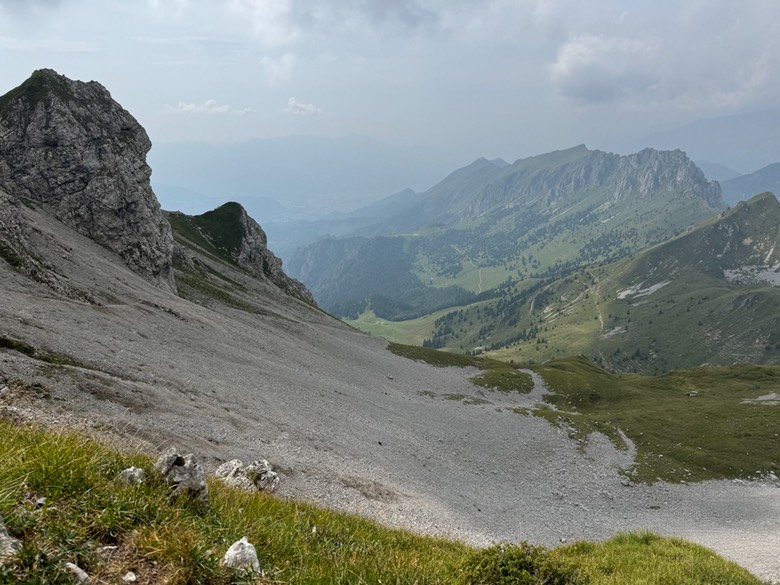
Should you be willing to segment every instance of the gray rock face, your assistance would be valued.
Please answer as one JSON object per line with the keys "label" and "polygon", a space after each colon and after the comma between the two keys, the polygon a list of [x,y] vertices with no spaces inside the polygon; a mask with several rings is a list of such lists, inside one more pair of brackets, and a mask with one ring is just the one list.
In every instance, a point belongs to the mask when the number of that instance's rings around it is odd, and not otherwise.
{"label": "gray rock face", "polygon": [[17,199],[0,190],[0,259],[5,261],[18,271],[40,282],[44,282],[53,289],[59,292],[63,292],[63,287],[58,276],[33,253],[26,233],[28,228],[21,214],[22,203]]}
{"label": "gray rock face", "polygon": [[190,454],[183,456],[179,454],[175,447],[172,447],[160,455],[154,466],[156,470],[162,474],[172,488],[174,496],[184,494],[194,497],[207,504],[209,498],[208,487],[206,483],[204,470],[196,461],[194,455]]}
{"label": "gray rock face", "polygon": [[131,115],[112,99],[110,94],[100,83],[73,81],[50,70],[38,70],[20,86],[0,98],[0,187],[13,196],[31,199],[47,206],[60,221],[118,254],[129,267],[164,288],[174,290],[171,258],[173,243],[170,226],[163,216],[150,184],[151,170],[145,160],[152,143],[145,131]]}

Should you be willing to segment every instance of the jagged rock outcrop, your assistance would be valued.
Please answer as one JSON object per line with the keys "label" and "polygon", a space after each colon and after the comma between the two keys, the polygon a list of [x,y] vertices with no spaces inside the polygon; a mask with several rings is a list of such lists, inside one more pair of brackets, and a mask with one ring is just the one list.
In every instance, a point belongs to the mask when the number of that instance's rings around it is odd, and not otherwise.
{"label": "jagged rock outcrop", "polygon": [[0,187],[13,197],[26,198],[45,205],[60,221],[118,254],[131,269],[169,290],[175,290],[171,261],[173,243],[170,226],[163,216],[150,184],[151,169],[145,161],[152,142],[139,123],[111,97],[110,93],[99,83],[74,81],[51,70],[43,69],[37,71],[19,87],[0,97]]}
{"label": "jagged rock outcrop", "polygon": [[282,261],[267,248],[267,237],[264,231],[258,223],[248,215],[242,206],[241,210],[240,221],[244,231],[244,235],[235,257],[238,263],[258,275],[263,275],[290,295],[309,303],[314,304],[314,299],[312,295],[304,285],[298,281],[287,276],[282,269]]}
{"label": "jagged rock outcrop", "polygon": [[[270,251],[267,245],[267,236],[262,228],[246,211],[238,202],[228,202],[213,210],[197,216],[189,216],[179,213],[171,214],[171,220],[175,225],[186,225],[190,233],[181,235],[190,241],[193,237],[192,232],[197,232],[196,239],[201,236],[211,248],[220,256],[238,265],[259,279],[269,281],[291,296],[310,304],[315,305],[314,297],[302,283],[286,275],[282,268],[282,261]],[[185,249],[177,245],[174,255],[177,265],[191,266],[191,262]],[[190,242],[202,248],[205,242]]]}

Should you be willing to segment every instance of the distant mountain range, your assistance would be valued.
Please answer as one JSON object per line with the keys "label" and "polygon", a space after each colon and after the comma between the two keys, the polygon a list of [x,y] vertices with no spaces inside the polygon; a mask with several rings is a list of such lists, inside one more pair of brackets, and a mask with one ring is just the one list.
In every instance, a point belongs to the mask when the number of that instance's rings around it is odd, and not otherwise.
{"label": "distant mountain range", "polygon": [[780,163],[773,163],[752,173],[735,177],[721,182],[724,199],[728,205],[735,205],[739,202],[750,198],[757,193],[766,192],[780,193]]}
{"label": "distant mountain range", "polygon": [[338,315],[354,317],[369,308],[384,318],[397,320],[417,317],[451,306],[466,304],[499,295],[508,287],[529,287],[541,279],[559,276],[584,265],[609,262],[684,231],[724,207],[718,183],[707,181],[701,171],[680,151],[656,151],[648,149],[627,157],[578,147],[519,160],[513,164],[480,159],[456,171],[423,194],[415,205],[357,231],[355,236],[345,239],[328,238],[300,250],[287,265],[290,272],[308,285],[322,306]]}

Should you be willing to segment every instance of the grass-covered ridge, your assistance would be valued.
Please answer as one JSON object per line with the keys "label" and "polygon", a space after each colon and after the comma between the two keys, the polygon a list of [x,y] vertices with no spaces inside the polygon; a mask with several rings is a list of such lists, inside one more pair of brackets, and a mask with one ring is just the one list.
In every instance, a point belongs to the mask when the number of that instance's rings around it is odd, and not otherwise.
{"label": "grass-covered ridge", "polygon": [[[240,574],[219,564],[229,544],[245,535],[256,547],[265,576],[256,583],[481,583],[497,571],[517,573],[516,561],[526,557],[527,547],[507,546],[480,552],[463,544],[384,528],[368,520],[293,501],[284,501],[263,493],[250,494],[227,488],[215,481],[210,482],[211,503],[207,508],[186,499],[171,499],[162,478],[153,474],[142,486],[122,487],[113,480],[120,471],[133,464],[151,470],[151,458],[138,454],[122,454],[76,434],[53,434],[0,421],[0,512],[11,535],[23,541],[22,551],[0,567],[0,583],[74,583],[73,578],[62,569],[63,562],[74,562],[87,571],[95,583],[119,583],[128,570],[137,573],[138,583],[215,584],[242,582]],[[580,543],[551,551],[533,549],[531,569],[561,567],[560,575],[577,575],[577,580],[556,581],[562,583],[614,584],[619,583],[663,583],[761,585],[748,572],[705,549],[674,539],[641,534],[619,536],[604,544]],[[542,583],[540,579],[524,581],[505,580],[501,583]],[[118,547],[108,555],[104,546]]]}
{"label": "grass-covered ridge", "polygon": [[632,374],[613,374],[580,357],[555,360],[533,368],[543,377],[551,392],[547,398],[558,410],[535,411],[553,422],[572,428],[583,438],[593,432],[603,432],[621,446],[621,432],[634,443],[637,451],[635,468],[631,474],[636,480],[653,482],[658,478],[669,481],[695,481],[726,478],[751,478],[771,472],[780,473],[780,406],[768,399],[760,400],[780,389],[780,367],[745,365],[695,368],[652,377]]}

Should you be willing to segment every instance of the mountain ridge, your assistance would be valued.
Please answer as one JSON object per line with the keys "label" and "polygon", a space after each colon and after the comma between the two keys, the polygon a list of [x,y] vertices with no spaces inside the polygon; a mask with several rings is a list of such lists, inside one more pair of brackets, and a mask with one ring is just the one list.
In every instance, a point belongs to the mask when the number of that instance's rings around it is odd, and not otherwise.
{"label": "mountain ridge", "polygon": [[[455,171],[422,195],[419,205],[361,232],[343,247],[345,255],[333,256],[336,248],[332,239],[301,248],[288,263],[291,274],[306,284],[326,309],[354,319],[370,303],[381,317],[394,320],[411,313],[402,307],[421,296],[439,301],[422,303],[429,307],[446,308],[446,288],[451,287],[450,307],[466,300],[463,294],[482,295],[509,282],[550,277],[589,263],[607,262],[681,232],[724,208],[718,183],[709,181],[682,151],[661,152],[648,149],[626,156],[588,150],[584,145],[524,159],[503,167],[481,159]],[[383,267],[384,248],[377,243],[400,238],[404,244],[394,247],[405,259],[392,262],[394,268]],[[358,264],[373,272],[377,286],[357,289],[352,285]],[[393,279],[388,270],[396,270],[397,286],[386,286]]]}

